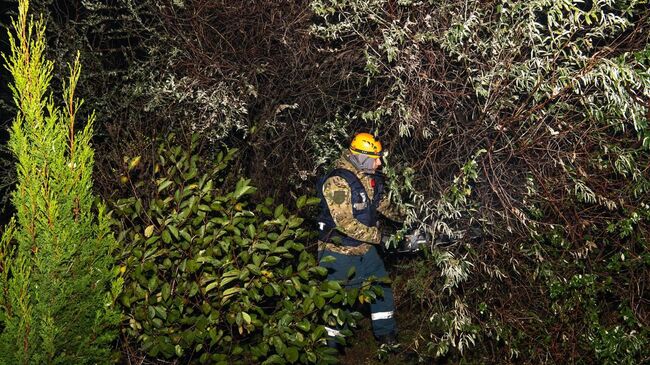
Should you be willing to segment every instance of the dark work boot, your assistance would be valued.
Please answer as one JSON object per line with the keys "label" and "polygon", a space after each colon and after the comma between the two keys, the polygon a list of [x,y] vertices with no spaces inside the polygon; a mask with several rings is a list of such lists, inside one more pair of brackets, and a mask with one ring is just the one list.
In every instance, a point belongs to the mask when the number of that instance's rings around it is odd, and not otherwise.
{"label": "dark work boot", "polygon": [[338,353],[339,355],[343,355],[345,354],[345,350],[343,345],[334,339],[327,339],[327,346],[330,348],[335,349]]}
{"label": "dark work boot", "polygon": [[376,337],[377,341],[380,345],[394,346],[398,344],[397,338],[397,334],[394,332],[390,332],[390,333],[383,335],[378,336]]}

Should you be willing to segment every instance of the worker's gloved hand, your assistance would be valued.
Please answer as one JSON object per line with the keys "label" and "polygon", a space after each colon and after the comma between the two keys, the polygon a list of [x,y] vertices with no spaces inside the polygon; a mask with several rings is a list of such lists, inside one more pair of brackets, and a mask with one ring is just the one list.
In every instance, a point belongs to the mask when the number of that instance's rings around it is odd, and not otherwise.
{"label": "worker's gloved hand", "polygon": [[381,242],[381,246],[383,247],[387,247],[388,244],[390,239],[390,235],[386,233],[382,233]]}
{"label": "worker's gloved hand", "polygon": [[398,248],[398,252],[416,252],[420,250],[423,246],[429,243],[428,234],[422,229],[417,229],[411,233],[406,235],[402,243]]}
{"label": "worker's gloved hand", "polygon": [[403,244],[404,238],[399,231],[394,233],[387,231],[382,231],[381,235],[381,247],[389,251],[394,251],[400,247]]}

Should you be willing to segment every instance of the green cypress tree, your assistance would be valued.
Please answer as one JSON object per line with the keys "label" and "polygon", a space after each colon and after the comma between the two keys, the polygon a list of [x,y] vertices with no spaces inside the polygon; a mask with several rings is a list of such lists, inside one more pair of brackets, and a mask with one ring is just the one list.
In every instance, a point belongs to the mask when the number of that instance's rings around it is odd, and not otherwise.
{"label": "green cypress tree", "polygon": [[75,131],[77,111],[83,103],[73,96],[80,73],[79,59],[70,67],[71,76],[63,92],[64,107],[57,107],[49,90],[53,63],[45,59],[45,24],[27,16],[29,0],[20,0],[18,17],[13,23],[15,35],[10,34],[11,56],[3,58],[14,79],[12,90],[18,113],[12,125],[9,146],[17,159],[18,184],[11,199],[17,210],[15,218],[5,231],[0,246],[0,364],[52,364],[105,363],[110,361],[111,345],[115,338],[119,315],[113,308],[113,299],[120,287],[111,253],[115,246],[104,207],[92,194],[93,151],[90,145],[93,115],[81,131]]}

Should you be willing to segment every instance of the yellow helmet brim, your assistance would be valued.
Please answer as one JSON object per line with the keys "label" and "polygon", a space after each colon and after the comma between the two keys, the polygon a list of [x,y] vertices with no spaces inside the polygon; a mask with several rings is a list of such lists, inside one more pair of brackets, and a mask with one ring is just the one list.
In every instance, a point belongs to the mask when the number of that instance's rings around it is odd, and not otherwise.
{"label": "yellow helmet brim", "polygon": [[349,147],[350,151],[354,154],[363,154],[368,156],[368,157],[377,159],[382,157],[383,156],[383,152],[371,152],[358,149],[357,149],[353,147]]}

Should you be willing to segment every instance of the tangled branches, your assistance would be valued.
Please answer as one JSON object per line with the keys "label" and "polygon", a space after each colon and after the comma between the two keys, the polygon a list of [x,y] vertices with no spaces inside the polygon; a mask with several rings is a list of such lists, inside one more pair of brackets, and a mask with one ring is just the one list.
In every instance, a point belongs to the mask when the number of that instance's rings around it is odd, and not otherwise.
{"label": "tangled branches", "polygon": [[[639,344],[647,340],[647,333],[634,336],[639,327],[647,326],[648,314],[639,303],[649,303],[642,284],[632,291],[620,290],[611,282],[632,284],[631,277],[647,277],[648,203],[649,176],[648,102],[650,95],[647,55],[649,15],[646,1],[614,2],[531,1],[465,2],[448,1],[435,6],[415,1],[363,1],[339,2],[322,0],[311,3],[326,25],[314,25],[314,33],[338,46],[339,53],[354,49],[365,58],[364,68],[373,100],[354,110],[355,116],[385,133],[397,149],[392,162],[412,167],[418,174],[392,174],[396,190],[411,197],[416,206],[411,219],[433,231],[466,238],[454,251],[433,249],[433,260],[441,274],[465,290],[449,293],[454,300],[439,296],[430,318],[443,313],[457,313],[438,324],[440,333],[431,337],[438,355],[446,352],[449,346],[461,350],[482,336],[506,337],[513,356],[518,354],[517,335],[532,339],[553,332],[543,320],[531,322],[520,318],[546,318],[568,303],[577,304],[580,314],[597,316],[618,311],[618,320],[591,319],[585,323],[565,322],[559,330],[563,338],[549,338],[547,353],[528,353],[543,362],[551,358],[561,362],[586,355],[577,350],[565,351],[573,342],[593,349],[596,358],[607,361],[620,358],[607,344],[629,303],[636,324],[627,324],[627,350],[640,356]],[[468,242],[468,227],[481,224],[485,239],[479,247]],[[612,270],[618,257],[626,257],[626,275]],[[573,297],[583,290],[591,293],[586,303]],[[451,276],[450,264],[466,274]],[[480,336],[472,324],[482,324]],[[599,272],[586,280],[583,273]]]}

